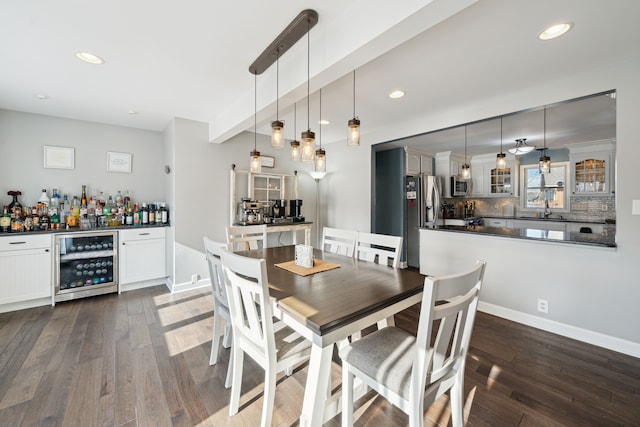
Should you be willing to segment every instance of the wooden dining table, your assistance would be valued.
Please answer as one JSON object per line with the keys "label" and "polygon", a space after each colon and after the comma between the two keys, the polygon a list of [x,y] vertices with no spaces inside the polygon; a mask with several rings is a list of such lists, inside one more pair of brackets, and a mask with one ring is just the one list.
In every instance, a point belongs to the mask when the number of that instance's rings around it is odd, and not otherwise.
{"label": "wooden dining table", "polygon": [[368,327],[386,319],[393,319],[393,315],[421,301],[424,282],[424,276],[414,270],[394,268],[314,249],[314,259],[339,264],[338,268],[303,276],[294,273],[276,266],[276,264],[295,260],[295,246],[291,245],[238,252],[243,256],[266,259],[270,294],[275,303],[275,314],[290,327],[312,342],[312,347],[299,426],[320,426],[341,411],[340,392],[330,394],[331,366],[334,345],[344,341],[348,337]]}

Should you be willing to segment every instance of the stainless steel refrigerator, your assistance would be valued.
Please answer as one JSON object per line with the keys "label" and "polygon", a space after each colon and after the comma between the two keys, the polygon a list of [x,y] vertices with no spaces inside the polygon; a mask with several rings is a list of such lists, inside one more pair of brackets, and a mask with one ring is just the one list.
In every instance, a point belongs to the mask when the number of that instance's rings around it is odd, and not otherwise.
{"label": "stainless steel refrigerator", "polygon": [[440,177],[424,175],[409,175],[405,177],[405,226],[404,237],[406,244],[406,254],[407,266],[412,267],[419,268],[420,259],[419,248],[419,227],[432,226],[437,223],[439,217],[441,200],[440,202],[442,184]]}

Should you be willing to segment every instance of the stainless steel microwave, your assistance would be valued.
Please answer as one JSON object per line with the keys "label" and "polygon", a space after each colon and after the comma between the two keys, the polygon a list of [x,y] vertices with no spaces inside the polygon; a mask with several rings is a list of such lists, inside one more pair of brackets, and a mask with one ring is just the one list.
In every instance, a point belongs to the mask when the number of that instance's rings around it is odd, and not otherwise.
{"label": "stainless steel microwave", "polygon": [[472,183],[470,179],[465,179],[458,175],[450,176],[451,188],[451,197],[460,197],[469,196],[471,193],[471,187]]}

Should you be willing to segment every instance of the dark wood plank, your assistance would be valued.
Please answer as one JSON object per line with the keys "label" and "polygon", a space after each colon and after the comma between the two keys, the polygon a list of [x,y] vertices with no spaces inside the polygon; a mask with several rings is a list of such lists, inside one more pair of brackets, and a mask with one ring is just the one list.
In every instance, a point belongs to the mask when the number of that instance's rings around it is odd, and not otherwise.
{"label": "dark wood plank", "polygon": [[[230,350],[220,348],[217,366],[208,366],[212,325],[211,298],[208,288],[172,295],[161,286],[57,304],[56,309],[42,308],[0,314],[0,425],[23,426],[74,425],[129,426],[142,425],[175,426],[245,426],[258,424],[261,412],[264,372],[246,357],[243,377],[240,414],[228,417],[229,390],[223,388]],[[478,313],[465,373],[466,417],[468,426],[508,426],[533,427],[638,425],[640,417],[640,360],[484,314]],[[297,426],[308,368],[302,366],[290,377],[278,377],[273,425]],[[373,392],[356,402],[356,425],[407,425],[407,416]],[[447,396],[443,396],[425,412],[425,426],[445,426],[451,423]],[[415,333],[419,316],[419,304],[395,316],[398,326]],[[339,363],[333,363],[332,385],[339,388],[340,374]],[[340,426],[340,417],[335,417],[325,425],[335,427]]]}

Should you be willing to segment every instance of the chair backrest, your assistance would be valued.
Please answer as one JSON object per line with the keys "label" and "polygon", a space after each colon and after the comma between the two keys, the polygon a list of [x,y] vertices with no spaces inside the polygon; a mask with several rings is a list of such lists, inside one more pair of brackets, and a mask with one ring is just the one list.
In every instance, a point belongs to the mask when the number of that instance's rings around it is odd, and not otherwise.
{"label": "chair backrest", "polygon": [[353,257],[356,243],[357,233],[356,231],[324,227],[323,229],[322,250],[347,256]]}
{"label": "chair backrest", "polygon": [[234,339],[236,343],[240,346],[256,360],[268,360],[272,355],[275,359],[275,351],[276,353],[271,304],[268,289],[268,280],[265,260],[240,256],[223,248],[221,258],[226,280],[226,287]]}
{"label": "chair backrest", "polygon": [[226,226],[227,244],[228,249],[233,252],[245,250],[249,250],[267,247],[267,230],[266,225],[235,226]]}
{"label": "chair backrest", "polygon": [[207,237],[203,237],[205,249],[205,253],[209,270],[213,296],[216,301],[226,307],[228,307],[228,302],[224,282],[224,273],[221,262],[221,250],[227,247],[226,243],[216,242]]}
{"label": "chair backrest", "polygon": [[358,259],[385,265],[390,265],[395,268],[399,267],[401,250],[403,239],[401,236],[394,236],[362,232],[358,232],[357,239],[356,255]]}
{"label": "chair backrest", "polygon": [[[464,367],[476,313],[479,293],[482,285],[486,262],[478,261],[474,267],[466,272],[438,277],[426,277],[416,343],[417,349],[411,379],[411,396],[424,391],[426,385],[453,375]],[[435,340],[431,343],[432,332],[437,326],[438,330]]]}

